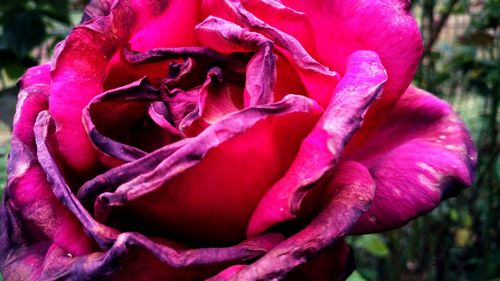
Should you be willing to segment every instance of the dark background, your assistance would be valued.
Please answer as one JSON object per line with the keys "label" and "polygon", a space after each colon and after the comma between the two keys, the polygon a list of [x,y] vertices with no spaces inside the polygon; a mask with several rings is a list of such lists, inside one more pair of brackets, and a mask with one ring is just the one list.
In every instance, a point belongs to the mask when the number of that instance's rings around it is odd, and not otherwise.
{"label": "dark background", "polygon": [[[414,221],[402,229],[379,234],[348,238],[356,253],[357,269],[349,280],[479,280],[500,281],[500,167],[498,157],[500,150],[499,132],[500,74],[500,0],[420,0],[413,3],[413,12],[420,25],[425,44],[425,53],[414,83],[448,101],[461,115],[470,128],[479,152],[479,159],[476,182],[472,188],[465,190],[457,197],[444,202],[433,212]],[[27,68],[47,61],[56,43],[65,37],[71,26],[78,23],[86,0],[1,0],[0,5],[0,194],[5,186],[5,162],[9,149],[10,126],[15,108],[17,92],[15,82]]]}

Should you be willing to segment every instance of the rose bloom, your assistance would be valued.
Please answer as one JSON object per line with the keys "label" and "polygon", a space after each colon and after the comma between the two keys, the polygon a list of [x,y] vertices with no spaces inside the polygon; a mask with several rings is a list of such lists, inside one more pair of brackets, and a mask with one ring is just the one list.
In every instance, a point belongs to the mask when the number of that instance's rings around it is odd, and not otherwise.
{"label": "rose bloom", "polygon": [[1,210],[0,267],[6,280],[344,280],[353,270],[352,252],[344,240],[346,235],[379,232],[403,226],[410,220],[430,210],[472,183],[476,154],[466,127],[446,102],[410,85],[422,52],[421,37],[407,1],[391,0],[245,0],[93,0],[86,9],[82,20],[58,46],[50,63],[29,69],[19,81],[20,93],[13,127],[12,148],[8,164],[8,181]]}

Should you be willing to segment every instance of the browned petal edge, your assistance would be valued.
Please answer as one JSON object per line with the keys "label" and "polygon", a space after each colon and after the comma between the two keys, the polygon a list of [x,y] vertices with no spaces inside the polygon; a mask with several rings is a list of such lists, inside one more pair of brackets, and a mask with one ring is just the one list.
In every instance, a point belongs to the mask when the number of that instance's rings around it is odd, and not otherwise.
{"label": "browned petal edge", "polygon": [[376,53],[369,51],[357,51],[351,55],[346,74],[336,88],[329,104],[318,123],[302,143],[298,154],[287,173],[273,186],[263,198],[256,209],[249,224],[247,232],[249,236],[255,235],[278,223],[295,218],[300,209],[302,200],[308,192],[316,187],[321,188],[317,183],[329,176],[340,159],[345,146],[352,136],[361,126],[364,114],[370,106],[382,92],[383,86],[387,78],[385,71]]}
{"label": "browned petal edge", "polygon": [[306,227],[279,244],[257,261],[247,266],[238,268],[230,274],[226,274],[219,277],[216,276],[213,280],[234,280],[242,281],[265,280],[283,280],[295,269],[311,260],[325,249],[347,235],[359,217],[369,208],[375,192],[375,184],[368,170],[362,165],[356,162],[350,161],[341,163],[336,169],[328,188],[332,190],[331,200],[323,210]]}
{"label": "browned petal edge", "polygon": [[[102,277],[115,270],[115,266],[119,260],[129,253],[129,249],[136,246],[146,250],[167,265],[176,268],[198,265],[210,265],[231,262],[240,262],[260,256],[282,240],[281,235],[271,233],[244,241],[236,246],[223,248],[208,248],[181,250],[154,242],[150,239],[138,233],[124,233],[118,234],[115,230],[95,222],[74,196],[62,177],[52,156],[50,139],[54,137],[54,125],[47,111],[42,111],[38,116],[34,129],[37,143],[37,153],[39,161],[47,175],[50,184],[55,195],[81,222],[89,236],[96,240],[104,252],[72,257],[70,254],[66,256],[74,259],[70,264],[50,273],[46,272],[42,280],[52,280],[56,277],[71,280],[85,280]],[[14,242],[15,237],[20,237],[16,232],[21,230],[18,217],[10,212],[10,208],[4,204],[2,208],[3,216],[2,223],[6,225],[2,234],[2,247],[6,247],[2,253],[15,254],[16,250],[20,248],[25,241]],[[28,249],[32,246],[26,245]]]}
{"label": "browned petal edge", "polygon": [[124,204],[129,201],[151,192],[159,188],[166,180],[195,165],[204,157],[209,150],[245,131],[252,127],[255,123],[270,116],[286,114],[292,112],[301,112],[322,111],[314,101],[302,96],[289,95],[279,102],[273,104],[251,107],[228,115],[217,123],[213,125],[196,137],[189,139],[188,143],[176,151],[169,157],[163,160],[156,168],[129,181],[121,184],[114,192],[107,192],[100,195],[97,202],[102,211],[107,212],[111,206],[119,206]]}

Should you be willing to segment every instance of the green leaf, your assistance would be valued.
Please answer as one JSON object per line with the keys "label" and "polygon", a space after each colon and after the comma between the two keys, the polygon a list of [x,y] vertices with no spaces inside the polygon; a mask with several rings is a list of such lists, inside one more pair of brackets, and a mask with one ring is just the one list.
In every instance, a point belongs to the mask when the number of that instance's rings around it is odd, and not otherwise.
{"label": "green leaf", "polygon": [[354,271],[348,278],[346,281],[367,281],[358,271]]}
{"label": "green leaf", "polygon": [[[5,188],[6,178],[6,164],[7,158],[10,148],[8,141],[10,138],[10,131],[7,125],[0,121],[0,198],[2,198],[4,189]],[[1,275],[0,277],[0,281],[1,281]]]}
{"label": "green leaf", "polygon": [[46,35],[45,23],[44,22],[41,14],[33,10],[22,10],[12,10],[5,12],[2,18],[3,25],[3,34],[8,48],[13,51],[16,56],[20,58],[27,56],[30,51],[36,46],[42,43]]}
{"label": "green leaf", "polygon": [[372,234],[368,235],[364,235],[360,237],[355,240],[354,245],[357,248],[359,248],[366,251],[371,254],[378,257],[386,257],[389,253],[389,251],[383,236],[382,236],[378,234]]}

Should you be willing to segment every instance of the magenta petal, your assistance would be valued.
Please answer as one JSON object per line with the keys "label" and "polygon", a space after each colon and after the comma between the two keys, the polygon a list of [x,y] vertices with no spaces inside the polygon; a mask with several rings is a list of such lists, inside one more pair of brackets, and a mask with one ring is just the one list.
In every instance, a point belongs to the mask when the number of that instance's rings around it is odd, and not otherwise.
{"label": "magenta petal", "polygon": [[226,19],[252,31],[263,35],[271,40],[275,46],[277,51],[281,54],[288,60],[292,62],[304,85],[307,90],[308,95],[325,108],[328,103],[332,93],[339,79],[338,73],[330,69],[317,61],[308,53],[297,39],[286,33],[269,25],[245,9],[240,1],[232,0],[205,0],[203,3],[203,10],[206,15],[215,16]]}
{"label": "magenta petal", "polygon": [[33,127],[37,116],[39,112],[47,109],[50,86],[38,84],[24,89],[20,91],[13,128],[10,157],[8,163],[8,179],[6,191],[6,200],[5,204],[9,204],[17,213],[19,217],[29,228],[30,236],[37,241],[46,237],[57,243],[66,250],[75,253],[80,253],[89,251],[92,245],[90,240],[82,232],[82,228],[76,219],[55,197],[43,171],[38,161]]}
{"label": "magenta petal", "polygon": [[268,25],[276,28],[279,30],[288,34],[292,37],[297,39],[307,52],[314,56],[315,55],[316,43],[314,39],[314,32],[313,27],[307,15],[290,7],[285,5],[279,1],[271,0],[246,0],[248,1],[241,1],[245,8]]}
{"label": "magenta petal", "polygon": [[116,231],[110,228],[100,224],[95,221],[77,199],[65,181],[52,155],[51,149],[55,148],[50,144],[53,140],[55,127],[50,115],[47,111],[41,111],[38,116],[34,128],[36,140],[38,161],[46,174],[48,183],[57,199],[70,211],[75,215],[83,226],[87,234],[96,241],[101,248],[104,248],[112,242],[112,240],[116,235]]}
{"label": "magenta petal", "polygon": [[319,254],[324,249],[330,246],[349,233],[351,229],[358,219],[368,208],[373,198],[375,190],[375,184],[368,170],[361,164],[354,162],[344,162],[336,168],[333,178],[328,187],[331,192],[331,200],[313,220],[310,224],[275,247],[260,259],[241,270],[231,280],[243,281],[273,279],[282,279],[290,272]]}
{"label": "magenta petal", "polygon": [[360,50],[372,50],[378,54],[388,74],[388,80],[384,88],[384,93],[381,99],[373,105],[377,108],[394,104],[410,83],[417,68],[423,49],[422,41],[418,26],[410,11],[411,1],[401,0],[370,0],[366,1],[356,0],[312,0],[308,1],[296,0],[284,0],[283,4],[306,14],[313,26],[318,60],[324,63],[342,75],[347,69],[348,58],[353,51]]}
{"label": "magenta petal", "polygon": [[37,84],[41,84],[50,85],[51,81],[50,75],[50,71],[51,65],[49,64],[43,64],[38,66],[32,67],[27,70],[19,80],[17,84],[21,91],[22,90],[33,85]]}
{"label": "magenta petal", "polygon": [[243,52],[255,52],[247,66],[244,98],[246,107],[256,105],[269,103],[273,101],[272,89],[273,89],[276,77],[275,62],[275,57],[272,52],[273,48],[273,43],[268,39],[259,33],[251,32],[231,22],[218,18],[210,16],[201,23],[197,25],[196,29],[201,41],[207,46],[216,50],[222,53]]}
{"label": "magenta petal", "polygon": [[[305,263],[297,267],[287,274],[285,280],[292,281],[302,281],[306,280],[323,281],[342,281],[347,279],[354,269],[354,257],[350,248],[345,241],[341,240],[328,247],[321,250],[318,255],[309,260]],[[234,265],[222,271],[215,276],[206,280],[207,281],[220,281],[235,280],[235,276],[249,265]],[[264,278],[271,278],[269,275]]]}
{"label": "magenta petal", "polygon": [[12,280],[35,281],[42,280],[40,279],[42,271],[45,253],[49,245],[44,242],[20,248],[8,255],[0,268],[2,272],[3,280]]}
{"label": "magenta petal", "polygon": [[[99,150],[107,155],[124,162],[129,162],[141,158],[147,154],[142,148],[153,150],[167,144],[175,141],[179,139],[179,135],[175,134],[156,125],[154,121],[149,118],[149,111],[151,103],[161,100],[160,92],[149,85],[145,78],[122,87],[108,91],[93,98],[90,102],[84,109],[82,113],[83,123],[91,141]],[[140,122],[145,123],[149,121],[148,128],[131,128]]]}
{"label": "magenta petal", "polygon": [[57,140],[62,158],[73,169],[80,172],[89,172],[96,168],[97,155],[86,135],[81,119],[82,110],[94,96],[103,92],[103,82],[107,65],[111,56],[122,41],[128,37],[129,28],[132,24],[133,13],[127,3],[118,1],[114,6],[109,16],[99,17],[83,25],[75,27],[59,47],[52,65],[52,90],[49,105],[49,110],[57,125]]}
{"label": "magenta petal", "polygon": [[138,160],[127,163],[111,169],[106,172],[87,182],[80,188],[77,195],[79,200],[87,207],[92,207],[97,196],[105,192],[112,192],[120,185],[152,170],[162,161],[187,143],[187,139],[173,143],[146,155]]}
{"label": "magenta petal", "polygon": [[[132,31],[131,37],[127,39],[131,49],[140,52],[144,52],[158,48],[166,48],[192,46],[198,46],[195,32],[193,32],[196,24],[200,21],[199,16],[199,0],[171,1],[163,1],[131,0],[129,4],[134,11],[134,24],[128,29]],[[152,80],[163,77],[168,68],[168,64],[164,63],[142,65],[140,66],[129,64],[123,57],[119,49],[113,56],[108,66],[105,84],[107,89],[118,87],[124,85],[146,76]],[[124,22],[133,18],[123,20]]]}
{"label": "magenta petal", "polygon": [[366,139],[362,146],[347,148],[345,157],[360,162],[369,169],[376,183],[377,187],[374,201],[371,208],[362,216],[354,229],[354,233],[361,233],[381,231],[402,226],[409,220],[435,208],[440,201],[454,195],[463,188],[472,184],[476,160],[476,153],[469,133],[460,119],[447,103],[420,89],[409,87],[387,119],[370,139]]}
{"label": "magenta petal", "polygon": [[[305,97],[291,95],[277,103],[248,108],[228,115],[223,119],[209,127],[198,136],[190,139],[188,143],[166,158],[152,170],[124,183],[113,192],[100,195],[95,210],[106,214],[109,210],[118,212],[118,217],[141,218],[142,227],[179,235],[186,239],[227,243],[244,238],[246,224],[256,204],[263,194],[282,174],[291,162],[300,142],[316,122],[321,111],[317,104]],[[164,202],[169,202],[169,208],[165,208]]]}
{"label": "magenta petal", "polygon": [[[186,46],[198,45],[193,31],[195,26],[199,20],[199,0],[173,1],[161,1],[133,0],[132,4],[136,10],[138,15],[139,30],[134,34],[129,41],[133,50],[144,52],[151,49],[158,48]],[[157,36],[162,33],[166,36]]]}
{"label": "magenta petal", "polygon": [[253,215],[248,227],[247,234],[251,236],[262,232],[274,224],[294,218],[299,210],[301,202],[307,191],[323,178],[329,174],[341,156],[345,145],[360,126],[365,112],[370,105],[381,92],[382,86],[386,79],[385,71],[376,54],[368,51],[358,51],[351,56],[346,74],[337,87],[328,107],[317,125],[304,141],[291,167],[282,179],[276,183],[260,202]]}

